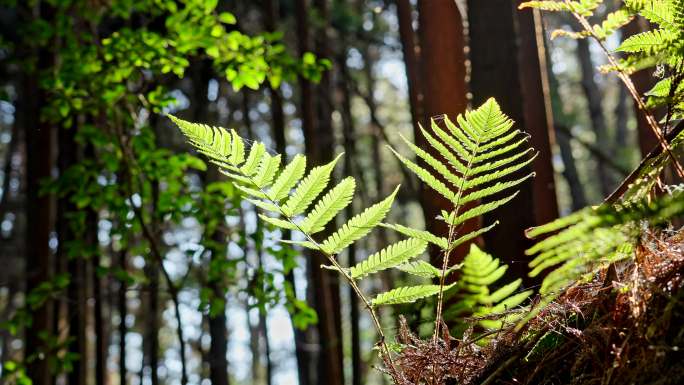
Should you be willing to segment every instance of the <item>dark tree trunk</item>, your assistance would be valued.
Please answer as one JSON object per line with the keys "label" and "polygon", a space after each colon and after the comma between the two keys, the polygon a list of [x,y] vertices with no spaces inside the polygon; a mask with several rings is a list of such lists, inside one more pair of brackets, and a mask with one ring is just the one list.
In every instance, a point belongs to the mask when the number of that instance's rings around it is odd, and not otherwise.
{"label": "dark tree trunk", "polygon": [[[318,329],[318,341],[321,348],[319,356],[315,361],[317,365],[317,379],[323,379],[332,385],[344,385],[342,338],[341,328],[339,286],[337,273],[320,269],[320,265],[324,259],[319,253],[312,253],[307,268],[309,274],[314,306],[319,317]],[[316,88],[316,101],[314,105],[313,90],[309,82],[300,78],[301,96],[301,113],[302,125],[305,141],[305,152],[311,165],[321,165],[332,160],[334,148],[334,138],[331,119],[331,94],[329,73],[325,72]],[[328,57],[327,45],[331,42],[327,35],[329,18],[326,0],[316,0],[313,5],[321,22],[321,28],[316,31],[315,52],[318,57]],[[296,4],[296,13],[298,30],[299,52],[303,53],[308,51],[308,10],[306,1],[298,0]],[[330,233],[330,226],[320,237]]]}
{"label": "dark tree trunk", "polygon": [[[126,352],[126,340],[127,330],[126,319],[128,315],[127,300],[126,292],[127,288],[127,284],[125,279],[118,280],[119,281],[117,306],[118,304],[118,312],[120,320],[118,327],[119,339],[119,373],[120,385],[127,385]],[[124,250],[119,251],[119,266],[122,272],[127,272],[127,257],[125,249]]]}
{"label": "dark tree trunk", "polygon": [[[355,148],[355,132],[354,121],[351,108],[351,93],[349,87],[351,80],[349,74],[349,70],[346,65],[347,53],[346,40],[342,38],[343,43],[338,53],[337,64],[339,75],[337,87],[340,92],[341,98],[341,112],[345,152],[344,175],[351,176],[357,176],[354,164],[357,155]],[[352,379],[352,385],[361,385],[363,381],[363,372],[361,356],[361,339],[359,325],[359,300],[354,290],[350,285],[349,289],[350,303],[351,343]],[[356,265],[356,248],[354,243],[347,248],[348,266],[352,266]],[[354,211],[353,204],[349,204],[345,210],[345,217],[348,219],[354,216]],[[376,163],[376,167],[380,168],[380,163]]]}
{"label": "dark tree trunk", "polygon": [[[210,343],[208,360],[209,364],[209,377],[212,385],[229,385],[227,353],[228,336],[226,311],[224,302],[218,302],[211,305],[222,307],[208,316]],[[214,124],[218,123],[209,118],[208,86],[213,74],[211,64],[206,59],[195,64],[192,71],[193,87],[190,118],[194,121]],[[207,230],[205,237],[210,240],[211,244],[208,248],[210,252],[210,265],[221,265],[217,262],[226,259],[226,236],[221,230],[223,222],[223,215],[221,215],[219,225]],[[214,296],[225,299],[225,282],[219,277],[210,276],[207,283]],[[221,174],[214,168],[210,168],[202,175],[205,186],[221,180]]]}
{"label": "dark tree trunk", "polygon": [[[577,54],[581,69],[581,83],[588,105],[589,115],[592,127],[596,137],[596,143],[599,148],[611,148],[605,120],[605,116],[602,104],[603,95],[598,85],[594,79],[596,75],[589,48],[589,40],[580,38],[577,42]],[[599,182],[603,196],[607,196],[612,192],[614,185],[611,175],[604,161],[597,159],[597,174],[600,180]]]}
{"label": "dark tree trunk", "polygon": [[423,95],[421,89],[419,69],[419,47],[416,43],[416,35],[413,29],[413,8],[409,0],[396,0],[398,25],[406,73],[409,99],[413,126],[415,134],[421,133],[417,124],[423,120]]}
{"label": "dark tree trunk", "polygon": [[[490,97],[494,97],[500,105],[503,112],[512,118],[516,123],[516,128],[523,129],[527,126],[521,75],[518,56],[520,36],[518,26],[516,0],[497,0],[487,1],[469,0],[468,5],[468,16],[470,31],[470,55],[472,67],[471,87],[473,94],[473,106],[479,106]],[[484,224],[490,224],[498,219],[501,224],[484,236],[488,251],[505,261],[511,261],[509,269],[511,276],[520,277],[526,280],[526,285],[533,283],[527,280],[528,267],[523,261],[528,259],[524,252],[532,243],[524,236],[524,230],[536,224],[534,209],[534,186],[530,179],[518,186],[519,194],[513,201],[483,216]],[[538,84],[527,88],[533,103],[543,103],[543,95],[532,95],[541,89]],[[530,165],[507,177],[511,179],[522,177],[532,171]],[[545,120],[539,118],[537,134],[547,135]],[[505,192],[487,199],[492,200],[500,199],[511,192]],[[525,69],[527,71],[539,71],[539,68]],[[528,46],[527,51],[533,51]]]}
{"label": "dark tree trunk", "polygon": [[160,326],[159,303],[159,271],[152,261],[146,261],[145,274],[148,280],[146,287],[147,291],[147,306],[145,306],[142,315],[145,320],[143,348],[143,358],[144,366],[149,368],[149,377],[151,385],[160,385],[158,373],[159,363],[159,336],[158,334]]}
{"label": "dark tree trunk", "polygon": [[540,153],[532,166],[536,175],[533,181],[533,189],[534,211],[536,224],[548,223],[558,217],[558,208],[552,159],[552,147],[555,140],[552,109],[549,94],[549,81],[547,71],[545,48],[540,10],[528,10],[516,12],[518,21],[520,46],[518,52],[518,56],[521,72],[521,91],[523,98],[525,125],[524,129],[531,135],[530,143]]}
{"label": "dark tree trunk", "polygon": [[[26,226],[27,231],[26,242],[26,294],[36,288],[42,283],[50,279],[52,274],[51,251],[49,245],[50,234],[53,229],[54,211],[54,197],[50,195],[40,194],[41,182],[50,177],[54,163],[53,156],[54,126],[40,120],[41,109],[47,102],[47,92],[41,89],[38,82],[39,74],[53,66],[54,56],[46,47],[30,53],[36,55],[38,59],[36,71],[25,75],[22,79],[17,114],[25,131],[26,145],[26,179],[27,183]],[[49,332],[52,328],[53,304],[48,301],[33,311],[33,324],[25,330],[25,357],[37,356],[44,343],[39,336],[43,332]],[[27,372],[34,385],[49,385],[52,381],[48,360],[37,357],[27,366]],[[42,2],[38,10],[30,5],[22,6],[22,10],[51,24],[54,9]]]}
{"label": "dark tree trunk", "polygon": [[[271,103],[271,115],[273,130],[273,135],[277,152],[286,156],[286,149],[287,143],[286,138],[285,119],[282,96],[278,89],[273,88],[269,86],[268,90]],[[306,336],[304,332],[296,327],[293,321],[292,324],[297,362],[298,376],[300,385],[308,385],[309,362],[307,358],[306,341]],[[272,32],[276,31],[276,26],[278,18],[278,0],[264,0],[264,18],[267,31]],[[284,277],[286,282],[290,285],[294,293],[296,293],[296,285],[293,270],[286,272]],[[290,239],[291,235],[289,231],[285,231],[283,235],[283,239]]]}
{"label": "dark tree trunk", "polygon": [[[436,118],[437,122],[441,122],[440,117],[446,114],[452,121],[456,120],[457,115],[464,112],[467,106],[465,76],[466,78],[463,25],[462,18],[455,1],[418,0],[419,24],[421,90],[423,95],[423,125],[429,130],[431,118]],[[436,219],[442,210],[452,211],[453,204],[439,194],[421,184],[419,198],[425,217],[426,229],[434,234],[447,236],[448,228],[445,222]],[[428,145],[420,132],[415,132],[415,141],[418,146],[426,149],[438,158],[442,157]],[[452,255],[448,265],[452,265],[463,258],[469,246],[463,244]],[[479,219],[473,219],[465,223],[460,230],[463,234],[474,230],[478,227]],[[432,263],[441,267],[441,254],[436,247],[431,246],[430,253]]]}

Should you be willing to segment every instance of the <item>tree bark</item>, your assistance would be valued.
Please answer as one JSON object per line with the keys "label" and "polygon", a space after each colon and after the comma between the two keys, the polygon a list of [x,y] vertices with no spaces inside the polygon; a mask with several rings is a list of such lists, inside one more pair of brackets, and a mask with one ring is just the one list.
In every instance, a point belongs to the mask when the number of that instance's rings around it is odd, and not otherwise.
{"label": "tree bark", "polygon": [[[319,266],[324,259],[320,253],[314,252],[308,259],[307,271],[308,270],[314,306],[319,317],[317,328],[319,345],[321,349],[319,356],[315,361],[317,366],[317,379],[323,379],[332,385],[344,385],[342,338],[341,327],[339,287],[337,273],[326,270],[322,270]],[[333,159],[334,145],[334,137],[331,119],[331,93],[329,72],[324,72],[316,89],[316,104],[313,99],[313,90],[307,80],[300,78],[301,98],[301,117],[305,143],[305,152],[311,165],[319,165],[329,162]],[[329,16],[326,0],[316,0],[313,5],[321,22],[322,27],[316,31],[315,54],[320,58],[328,57],[328,34]],[[301,54],[308,51],[308,9],[306,0],[298,0],[296,4],[299,50]],[[329,225],[320,237],[324,237],[332,231]]]}
{"label": "tree bark", "polygon": [[[38,58],[36,71],[25,75],[22,79],[20,95],[18,99],[17,114],[25,131],[26,145],[26,199],[26,227],[28,236],[26,238],[26,294],[52,277],[51,251],[49,246],[50,234],[53,229],[54,213],[54,196],[39,193],[42,180],[49,178],[54,164],[53,155],[54,127],[40,119],[41,109],[47,102],[47,91],[41,89],[38,80],[40,73],[48,69],[53,65],[54,55],[49,49],[42,48],[29,53]],[[44,344],[39,335],[43,332],[49,332],[52,327],[53,305],[49,300],[41,306],[33,310],[33,324],[25,329],[25,357],[37,356]],[[52,377],[47,359],[37,357],[27,367],[27,372],[34,385],[49,385],[52,381]],[[37,8],[27,4],[23,10],[28,14],[51,23],[54,16],[54,9],[43,2]]]}
{"label": "tree bark", "polygon": [[[355,149],[355,132],[354,121],[351,108],[351,93],[349,87],[350,78],[349,74],[349,70],[346,65],[347,53],[346,41],[342,37],[342,45],[339,50],[336,60],[339,74],[337,87],[341,96],[340,100],[345,154],[344,175],[351,176],[356,176],[356,171],[354,165],[355,159],[357,155]],[[351,347],[352,375],[352,385],[361,385],[363,381],[363,372],[361,356],[361,341],[359,323],[359,301],[354,289],[350,286],[348,289],[350,301]],[[356,265],[356,247],[353,243],[347,248],[348,266],[352,266]],[[345,208],[345,215],[346,219],[352,218],[354,214],[353,201]],[[380,168],[380,163],[375,163],[376,167]]]}
{"label": "tree bark", "polygon": [[[125,279],[120,279],[119,281],[117,306],[120,321],[118,326],[119,342],[119,385],[127,385],[126,350],[126,340],[127,330],[126,319],[128,315],[127,300],[127,293],[126,295],[127,285]],[[127,257],[125,249],[120,251],[119,252],[119,266],[122,272],[127,272]]]}
{"label": "tree bark", "polygon": [[[457,115],[464,112],[467,106],[465,76],[466,78],[463,25],[462,18],[455,1],[443,0],[439,1],[427,0],[418,0],[419,24],[421,90],[424,96],[422,121],[425,128],[430,129],[430,119],[434,118],[440,124],[442,115],[446,115],[454,122]],[[452,211],[453,203],[421,183],[419,189],[419,198],[423,211],[427,230],[437,235],[446,236],[448,232],[448,227],[445,222],[436,219],[442,210]],[[420,132],[414,132],[416,146],[429,150],[427,151],[440,160],[442,156],[429,146]],[[463,244],[451,254],[449,265],[453,265],[463,258],[469,245]],[[431,263],[441,267],[442,256],[438,248],[431,244],[430,249]],[[475,218],[466,222],[461,229],[462,234],[470,232],[479,227],[479,219]]]}
{"label": "tree bark", "polygon": [[[517,61],[520,39],[517,16],[517,0],[496,0],[488,1],[468,0],[468,14],[470,38],[470,57],[472,66],[471,85],[474,106],[479,106],[490,97],[494,97],[500,105],[503,112],[514,120],[517,128],[524,130],[527,125],[520,67],[521,63]],[[534,183],[529,179],[516,187],[520,193],[513,201],[483,216],[484,225],[500,221],[498,226],[484,235],[485,243],[492,254],[510,263],[508,272],[513,276],[524,278],[526,286],[535,282],[528,280],[526,263],[522,262],[529,259],[524,252],[532,243],[524,235],[524,230],[536,224],[536,217],[534,209]],[[531,85],[527,91],[532,103],[543,103],[543,96],[533,94]],[[532,169],[528,166],[506,178],[511,180],[528,174]],[[537,133],[546,135],[544,121],[539,118]],[[503,192],[486,200],[497,200],[511,193]],[[539,67],[525,70],[539,71]]]}
{"label": "tree bark", "polygon": [[424,119],[423,104],[423,95],[421,89],[419,69],[420,56],[420,48],[416,41],[416,35],[413,28],[413,8],[409,0],[396,0],[398,25],[406,73],[408,93],[413,127],[415,135],[421,132],[418,123]]}

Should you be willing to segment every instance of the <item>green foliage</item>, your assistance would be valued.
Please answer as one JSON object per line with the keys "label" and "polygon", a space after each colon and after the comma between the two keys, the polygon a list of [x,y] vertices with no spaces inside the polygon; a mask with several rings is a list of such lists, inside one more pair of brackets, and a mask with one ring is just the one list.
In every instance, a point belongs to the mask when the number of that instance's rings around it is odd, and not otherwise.
{"label": "green foliage", "polygon": [[528,237],[549,236],[526,251],[530,255],[535,255],[535,259],[529,263],[533,269],[530,274],[534,276],[549,268],[555,267],[544,279],[540,292],[544,296],[555,296],[563,289],[586,274],[590,274],[612,262],[627,258],[633,257],[633,245],[638,242],[642,227],[662,225],[684,213],[684,194],[678,192],[649,202],[643,198],[634,202],[613,205],[605,204],[595,208],[587,208],[568,216],[529,230]]}
{"label": "green foliage", "polygon": [[[508,191],[534,175],[530,173],[520,178],[505,180],[509,175],[526,167],[534,160],[533,150],[526,147],[527,137],[519,130],[512,129],[513,122],[501,112],[500,107],[493,99],[489,99],[480,107],[457,117],[458,126],[445,117],[444,121],[447,131],[443,130],[433,119],[430,132],[421,127],[421,131],[427,142],[445,161],[437,159],[405,138],[401,137],[409,148],[433,170],[424,167],[392,150],[401,162],[429,187],[453,203],[453,210],[443,212],[439,219],[454,228],[468,220],[491,211],[513,199],[517,193],[513,192],[502,198],[492,199],[495,195]],[[458,238],[447,239],[423,230],[418,230],[399,225],[386,226],[406,235],[435,244],[444,252],[448,252],[459,245],[479,236],[494,227],[496,223],[469,234],[459,234]],[[470,204],[467,209],[463,208],[465,204]]]}
{"label": "green foliage", "polygon": [[520,305],[532,294],[532,290],[518,291],[523,280],[517,279],[502,286],[498,281],[504,276],[508,266],[500,264],[499,260],[493,257],[476,246],[472,244],[469,252],[464,259],[461,275],[454,293],[457,300],[452,306],[448,307],[444,318],[451,319],[458,319],[465,315],[485,318],[478,321],[479,326],[489,329],[499,329],[506,323],[514,322],[520,317],[520,313],[505,313]]}
{"label": "green foliage", "polygon": [[[209,157],[249,200],[268,214],[259,216],[265,221],[279,229],[300,231],[306,237],[306,241],[289,241],[295,244],[322,252],[333,265],[326,267],[341,272],[351,282],[386,269],[404,267],[405,263],[415,258],[425,250],[427,242],[412,238],[387,247],[351,268],[341,268],[335,257],[353,243],[363,238],[381,223],[390,209],[399,187],[386,198],[354,216],[321,241],[316,241],[313,236],[322,230],[343,210],[351,203],[356,182],[353,177],[347,177],[331,188],[320,198],[321,194],[329,187],[332,172],[340,156],[326,165],[314,167],[307,174],[305,170],[306,160],[304,156],[297,156],[285,167],[280,167],[280,155],[273,156],[265,152],[263,143],[254,142],[245,160],[245,142],[233,131],[188,122],[170,116],[197,150]],[[409,303],[434,293],[432,286],[421,285],[383,293],[370,303],[374,305]]]}
{"label": "green foliage", "polygon": [[[665,76],[652,90],[646,93],[648,97],[648,107],[668,106],[670,119],[684,117],[684,89],[682,85],[684,78],[684,0],[624,0],[622,8],[607,14],[604,20],[600,23],[578,32],[559,30],[553,32],[552,36],[565,36],[577,39],[591,37],[603,40],[637,16],[644,18],[657,28],[633,35],[623,40],[616,51],[624,53],[626,57],[618,61],[618,66],[604,66],[604,70],[611,71],[619,70],[629,73],[648,68],[657,67]],[[531,7],[551,11],[562,11],[574,13],[579,17],[593,17],[595,7],[580,6],[577,2],[553,1],[529,1],[521,4],[520,8]],[[600,5],[604,0],[587,2],[587,5]]]}
{"label": "green foliage", "polygon": [[[307,240],[289,242],[300,246],[322,252],[332,264],[326,268],[337,270],[351,282],[386,269],[395,268],[416,276],[430,279],[441,277],[441,271],[416,258],[423,253],[430,242],[447,252],[491,229],[496,223],[474,232],[450,239],[400,225],[382,224],[409,237],[371,255],[365,260],[349,268],[341,267],[335,257],[379,225],[390,209],[399,187],[386,198],[351,218],[325,239],[318,241],[313,236],[322,230],[352,201],[355,185],[353,177],[347,177],[319,197],[328,187],[333,169],[340,157],[325,165],[314,167],[306,174],[306,158],[299,155],[283,168],[280,164],[280,156],[266,153],[264,144],[257,142],[253,143],[246,157],[244,141],[233,131],[184,121],[171,116],[192,145],[220,168],[252,204],[267,212],[259,217],[279,229],[300,231]],[[454,203],[454,209],[443,213],[441,219],[453,227],[502,205],[514,198],[516,193],[485,203],[475,203],[512,188],[531,177],[532,173],[518,179],[501,181],[506,177],[530,164],[534,158],[531,149],[524,149],[527,139],[521,131],[512,129],[513,122],[504,115],[495,101],[491,98],[479,108],[457,118],[458,126],[445,118],[448,133],[432,122],[432,134],[422,129],[423,134],[431,146],[445,157],[447,162],[440,161],[405,138],[405,143],[435,171],[430,171],[394,151],[398,158],[427,185]],[[440,285],[418,285],[398,288],[379,294],[369,303],[374,306],[412,302],[440,293]],[[459,211],[466,202],[472,205],[463,212]],[[446,285],[442,290],[449,290],[454,285]]]}

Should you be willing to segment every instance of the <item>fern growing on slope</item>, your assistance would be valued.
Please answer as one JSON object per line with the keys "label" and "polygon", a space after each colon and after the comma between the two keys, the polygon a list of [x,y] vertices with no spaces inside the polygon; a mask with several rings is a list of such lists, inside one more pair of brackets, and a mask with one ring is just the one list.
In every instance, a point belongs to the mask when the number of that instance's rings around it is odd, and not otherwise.
{"label": "fern growing on slope", "polygon": [[[681,178],[684,172],[674,153],[683,144],[682,123],[668,131],[670,123],[684,111],[684,30],[684,0],[625,0],[621,9],[608,15],[603,24],[591,26],[587,20],[597,7],[578,8],[578,1],[527,1],[520,8],[531,7],[552,11],[566,11],[572,13],[585,30],[578,33],[553,32],[575,38],[595,37],[606,54],[610,64],[607,69],[616,72],[632,95],[661,145],[643,159],[640,165],[602,205],[596,208],[587,208],[542,226],[528,230],[528,237],[547,236],[526,252],[536,257],[530,263],[532,277],[548,269],[553,269],[544,278],[540,291],[543,297],[541,305],[528,315],[529,319],[564,290],[578,280],[589,277],[608,264],[634,257],[634,246],[638,244],[642,226],[658,226],[684,213],[684,194],[677,193],[651,200],[651,193],[657,185],[660,175],[667,165],[672,165]],[[628,54],[626,58],[620,60],[614,59],[601,40],[636,16],[644,17],[658,28],[631,36],[623,41],[617,50]],[[648,102],[644,103],[628,76],[632,71],[655,66],[664,68],[667,76],[647,92]],[[648,108],[666,104],[668,111],[662,129]],[[602,1],[591,1],[598,6]]]}
{"label": "fern growing on slope", "polygon": [[445,311],[445,319],[457,319],[465,315],[470,315],[483,318],[477,321],[480,326],[492,330],[500,329],[507,323],[513,322],[520,318],[520,314],[503,314],[520,305],[532,294],[532,290],[519,291],[523,279],[517,279],[494,290],[494,286],[506,273],[508,266],[500,263],[500,261],[482,250],[473,243],[464,260],[460,278],[456,287],[458,300]]}
{"label": "fern growing on slope", "polygon": [[[437,294],[437,307],[433,338],[437,339],[441,323],[445,290],[454,286],[445,284],[447,276],[454,270],[448,267],[449,257],[454,248],[479,236],[494,227],[496,223],[470,233],[460,234],[458,228],[466,221],[491,211],[512,200],[518,193],[513,191],[503,198],[491,200],[486,203],[480,201],[513,188],[534,175],[530,173],[518,179],[507,179],[508,176],[528,166],[536,156],[533,149],[527,146],[527,136],[521,131],[513,128],[513,121],[503,114],[494,99],[489,99],[480,107],[457,117],[455,124],[445,116],[445,131],[432,119],[430,132],[421,127],[421,131],[428,144],[442,156],[444,160],[437,159],[402,136],[406,144],[429,168],[424,167],[392,150],[399,160],[426,185],[453,203],[452,210],[442,212],[438,220],[444,221],[449,227],[448,237],[395,224],[384,225],[406,235],[438,246],[443,256],[441,269],[432,270],[423,265],[410,267],[415,271],[419,270],[427,276],[431,274],[439,278],[439,284],[433,294]],[[468,203],[471,207],[464,209]]]}

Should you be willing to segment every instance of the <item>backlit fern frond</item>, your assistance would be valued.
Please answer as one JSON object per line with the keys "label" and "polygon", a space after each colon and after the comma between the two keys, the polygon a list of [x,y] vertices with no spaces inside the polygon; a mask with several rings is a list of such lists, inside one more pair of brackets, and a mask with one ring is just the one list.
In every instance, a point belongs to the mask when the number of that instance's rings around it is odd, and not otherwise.
{"label": "backlit fern frond", "polygon": [[[444,116],[445,129],[442,129],[433,119],[430,131],[420,127],[428,145],[441,155],[443,159],[437,159],[424,149],[420,148],[407,139],[402,137],[405,143],[426,166],[420,165],[392,149],[399,160],[410,170],[414,172],[423,183],[453,203],[453,209],[442,212],[439,219],[455,227],[472,218],[480,216],[497,208],[513,199],[517,193],[513,192],[502,198],[491,199],[494,196],[512,189],[535,174],[531,173],[511,180],[510,175],[528,167],[535,157],[534,150],[527,146],[527,137],[522,131],[513,129],[513,121],[501,112],[500,108],[494,99],[489,99],[480,107],[457,117],[457,125]],[[460,238],[448,240],[442,236],[397,225],[387,226],[406,235],[425,240],[438,246],[443,250],[449,250],[491,229],[494,224],[470,234],[459,234]],[[466,211],[462,207],[467,203],[472,204]]]}
{"label": "backlit fern frond", "polygon": [[[289,164],[281,166],[281,155],[272,155],[266,152],[264,143],[254,141],[248,153],[244,141],[233,131],[184,121],[170,116],[197,150],[210,158],[245,196],[247,200],[266,213],[258,214],[262,220],[278,228],[303,232],[305,241],[287,241],[303,247],[320,251],[329,258],[332,265],[326,267],[340,272],[351,282],[385,269],[396,268],[406,271],[410,265],[416,267],[412,271],[419,273],[420,264],[408,265],[424,251],[428,242],[447,243],[438,238],[411,231],[407,234],[410,238],[389,246],[351,268],[342,268],[336,260],[336,255],[342,252],[351,244],[363,238],[380,224],[390,210],[399,187],[386,198],[351,218],[325,239],[318,241],[313,236],[320,232],[343,210],[352,202],[356,184],[354,178],[348,176],[329,189],[332,171],[340,157],[325,165],[314,167],[306,174],[306,156],[296,155]],[[410,302],[428,295],[434,289],[429,285],[419,285],[381,294],[368,305],[394,304]]]}
{"label": "backlit fern frond", "polygon": [[587,208],[568,216],[544,225],[530,229],[527,235],[532,238],[549,234],[526,252],[536,257],[529,263],[532,269],[531,276],[535,276],[549,268],[555,268],[544,279],[539,294],[552,298],[572,283],[608,264],[632,256],[633,245],[638,242],[641,226],[645,223],[651,226],[660,225],[684,213],[684,193],[674,193],[648,203],[644,198],[632,203],[612,205],[605,204],[596,208]]}
{"label": "backlit fern frond", "polygon": [[522,281],[518,279],[502,286],[498,282],[504,275],[508,268],[505,264],[500,264],[499,260],[493,257],[473,244],[464,260],[461,272],[461,276],[456,288],[453,292],[459,300],[449,307],[445,313],[445,319],[456,319],[465,315],[484,318],[478,321],[479,325],[487,329],[497,329],[507,322],[515,322],[520,315],[506,312],[519,306],[532,294],[532,290],[519,291]]}

